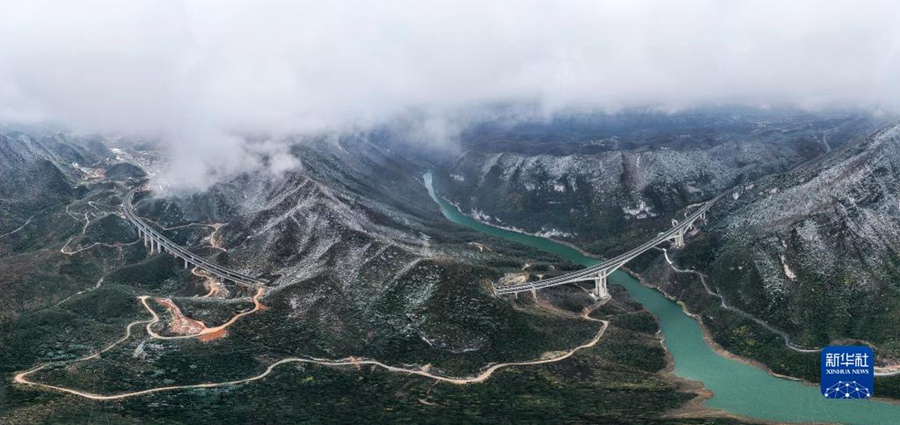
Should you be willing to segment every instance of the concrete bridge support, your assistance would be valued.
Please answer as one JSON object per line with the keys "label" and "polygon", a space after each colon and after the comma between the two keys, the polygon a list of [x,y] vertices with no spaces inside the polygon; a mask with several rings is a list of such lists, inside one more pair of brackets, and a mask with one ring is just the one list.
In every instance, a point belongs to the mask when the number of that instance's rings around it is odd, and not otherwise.
{"label": "concrete bridge support", "polygon": [[681,248],[684,247],[684,233],[678,233],[674,235],[673,240],[673,246],[677,248]]}
{"label": "concrete bridge support", "polygon": [[[686,226],[681,230],[672,235],[672,240],[674,248],[681,248],[685,246],[684,239],[684,235],[693,225],[693,221]],[[672,222],[673,227],[677,227],[680,223],[676,220],[673,219]]]}
{"label": "concrete bridge support", "polygon": [[596,278],[594,279],[595,287],[593,295],[600,299],[604,299],[610,297],[608,290],[607,283],[608,283],[607,278],[610,271],[606,270],[600,270]]}
{"label": "concrete bridge support", "polygon": [[132,199],[139,188],[132,188],[123,200],[123,211],[126,219],[132,223],[137,229],[139,238],[143,239],[144,244],[150,254],[168,253],[184,261],[184,268],[188,269],[194,266],[206,272],[223,280],[229,280],[242,285],[255,286],[267,284],[266,280],[254,278],[212,263],[179,246],[166,238],[140,219],[133,211]]}
{"label": "concrete bridge support", "polygon": [[681,248],[685,246],[685,235],[690,231],[697,229],[697,220],[706,220],[707,212],[717,200],[725,194],[720,194],[702,205],[690,215],[686,214],[681,220],[671,220],[672,228],[666,231],[658,233],[656,237],[631,250],[599,264],[591,266],[587,269],[547,279],[501,286],[494,286],[494,293],[498,295],[515,294],[526,291],[533,291],[554,286],[593,280],[596,287],[590,293],[592,297],[605,298],[609,297],[609,292],[607,288],[607,281],[609,274],[631,260],[657,245],[669,242],[676,248]]}

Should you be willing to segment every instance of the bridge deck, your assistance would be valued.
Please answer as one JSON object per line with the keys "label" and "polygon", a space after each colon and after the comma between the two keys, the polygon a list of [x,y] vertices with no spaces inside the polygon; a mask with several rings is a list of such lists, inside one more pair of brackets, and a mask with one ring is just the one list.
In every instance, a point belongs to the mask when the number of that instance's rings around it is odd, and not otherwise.
{"label": "bridge deck", "polygon": [[676,226],[660,234],[655,238],[627,252],[593,266],[567,274],[544,280],[526,282],[518,284],[494,287],[495,293],[499,295],[516,293],[565,284],[583,280],[592,280],[597,273],[605,269],[616,269],[632,259],[652,248],[670,239],[675,235],[684,230],[709,209],[719,199],[725,194],[721,194],[708,201]]}
{"label": "bridge deck", "polygon": [[137,190],[137,187],[128,192],[123,202],[123,208],[126,218],[141,231],[155,241],[162,247],[172,254],[184,260],[213,275],[240,283],[252,285],[259,285],[268,283],[265,280],[254,278],[218,265],[211,262],[200,256],[193,253],[169,240],[156,230],[146,223],[138,216],[134,212],[132,202],[133,195]]}

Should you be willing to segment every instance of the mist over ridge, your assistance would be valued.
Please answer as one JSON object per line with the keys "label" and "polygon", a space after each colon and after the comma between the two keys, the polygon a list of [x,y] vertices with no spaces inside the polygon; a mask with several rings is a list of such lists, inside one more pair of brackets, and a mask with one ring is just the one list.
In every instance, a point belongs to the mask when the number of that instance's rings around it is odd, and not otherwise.
{"label": "mist over ridge", "polygon": [[[0,4],[0,120],[12,122],[58,122],[75,131],[129,133],[161,141],[173,163],[165,177],[172,186],[200,190],[223,175],[264,166],[275,156],[274,173],[297,165],[280,142],[288,136],[369,129],[411,112],[421,119],[409,137],[428,142],[452,139],[459,126],[492,104],[533,104],[539,118],[576,110],[614,112],[629,108],[645,108],[666,113],[710,104],[785,105],[806,109],[842,107],[894,112],[899,104],[900,31],[893,21],[900,9],[894,2],[792,2],[758,1],[720,2],[693,0],[676,4],[646,1],[597,3],[533,1],[469,2],[382,2],[371,4],[343,1],[317,5],[274,2],[88,2],[77,5],[48,1]],[[247,134],[264,135],[270,143],[246,143]]]}

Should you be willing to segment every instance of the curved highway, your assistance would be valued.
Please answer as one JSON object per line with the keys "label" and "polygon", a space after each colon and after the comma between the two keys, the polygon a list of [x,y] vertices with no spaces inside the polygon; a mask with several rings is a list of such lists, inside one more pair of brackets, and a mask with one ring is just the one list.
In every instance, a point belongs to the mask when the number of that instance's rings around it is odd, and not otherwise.
{"label": "curved highway", "polygon": [[133,188],[126,195],[122,203],[125,216],[140,232],[159,244],[161,248],[184,261],[220,278],[236,282],[253,286],[267,284],[265,280],[254,278],[218,265],[213,263],[198,255],[197,255],[165,238],[161,233],[146,223],[134,212],[134,208],[132,202],[133,195],[137,192],[138,188]]}
{"label": "curved highway", "polygon": [[592,280],[597,273],[603,270],[617,268],[646,251],[662,243],[672,239],[677,235],[684,232],[699,218],[719,199],[725,194],[723,193],[711,199],[671,229],[661,233],[655,238],[627,252],[593,266],[567,274],[548,279],[494,287],[497,295],[509,294],[566,284],[580,279],[587,280]]}

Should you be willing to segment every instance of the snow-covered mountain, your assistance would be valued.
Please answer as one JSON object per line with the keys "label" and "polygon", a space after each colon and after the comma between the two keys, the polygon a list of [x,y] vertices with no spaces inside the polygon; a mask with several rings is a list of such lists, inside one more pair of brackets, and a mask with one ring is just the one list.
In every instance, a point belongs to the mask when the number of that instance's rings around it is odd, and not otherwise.
{"label": "snow-covered mountain", "polygon": [[[515,337],[501,330],[514,318],[506,308],[491,300],[483,285],[502,274],[484,266],[499,254],[476,251],[468,243],[479,236],[462,231],[444,219],[429,196],[421,178],[425,169],[369,141],[365,135],[354,134],[300,141],[291,148],[303,165],[276,178],[263,171],[241,175],[213,186],[208,192],[184,197],[146,198],[137,203],[138,212],[170,228],[192,222],[225,222],[216,239],[228,252],[211,253],[217,262],[272,281],[262,301],[271,308],[269,317],[280,317],[279,334],[313,332],[322,337],[289,347],[289,351],[370,355],[399,355],[388,347],[406,346],[400,353],[472,354],[475,358],[511,345],[503,342]],[[514,349],[500,355],[517,355]]]}
{"label": "snow-covered mountain", "polygon": [[24,132],[17,129],[0,133],[0,234],[14,230],[38,211],[49,206],[73,199],[83,192],[82,183],[100,178],[106,166],[114,162],[116,157],[102,142],[101,137],[89,136],[80,136],[43,130]]}
{"label": "snow-covered mountain", "polygon": [[900,126],[891,126],[833,151],[819,160],[802,165],[786,173],[769,176],[735,188],[733,196],[725,198],[713,209],[715,243],[707,269],[715,285],[723,290],[733,303],[755,312],[795,335],[796,340],[807,345],[820,346],[837,339],[850,338],[867,340],[879,344],[895,345],[900,331],[900,229]]}
{"label": "snow-covered mountain", "polygon": [[618,238],[636,227],[656,227],[670,218],[672,213],[685,206],[711,197],[730,187],[767,175],[783,171],[835,148],[873,126],[867,118],[854,116],[825,117],[804,117],[772,122],[745,122],[737,131],[729,119],[729,126],[703,128],[705,121],[696,122],[694,131],[676,126],[666,133],[665,128],[656,128],[649,136],[644,128],[621,129],[621,134],[609,137],[610,146],[630,146],[626,149],[605,149],[597,153],[590,153],[590,144],[559,140],[561,146],[575,145],[567,155],[529,153],[536,145],[523,142],[524,148],[498,152],[489,140],[480,139],[452,161],[446,161],[437,176],[441,192],[464,211],[496,224],[517,227],[533,233],[552,232],[585,245],[604,239]]}

